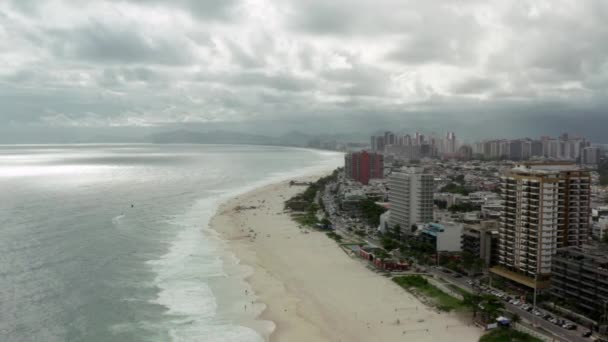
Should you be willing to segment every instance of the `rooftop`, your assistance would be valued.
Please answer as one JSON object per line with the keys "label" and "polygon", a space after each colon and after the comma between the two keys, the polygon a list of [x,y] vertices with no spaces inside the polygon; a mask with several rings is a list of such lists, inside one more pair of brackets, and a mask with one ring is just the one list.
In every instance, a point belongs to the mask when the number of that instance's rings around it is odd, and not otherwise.
{"label": "rooftop", "polygon": [[582,170],[579,166],[573,163],[560,162],[548,163],[527,163],[517,164],[511,171],[517,172],[538,173],[538,174],[553,173],[563,171],[577,171]]}

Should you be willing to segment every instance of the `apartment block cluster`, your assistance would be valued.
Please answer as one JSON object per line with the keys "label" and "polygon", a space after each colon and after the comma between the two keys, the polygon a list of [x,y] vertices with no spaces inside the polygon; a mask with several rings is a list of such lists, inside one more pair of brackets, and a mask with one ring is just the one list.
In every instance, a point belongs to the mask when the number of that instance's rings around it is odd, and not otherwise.
{"label": "apartment block cluster", "polygon": [[459,151],[459,143],[454,132],[448,132],[444,138],[438,138],[434,136],[428,136],[417,131],[414,135],[406,134],[402,135],[387,131],[382,135],[375,135],[371,137],[371,151],[390,155],[402,159],[412,159],[431,158],[446,155],[456,155]]}
{"label": "apartment block cluster", "polygon": [[503,139],[499,140],[486,140],[473,144],[473,154],[481,156],[485,159],[505,159],[518,161],[522,160],[537,159],[545,159],[567,161],[575,161],[585,164],[594,165],[599,162],[600,154],[600,147],[592,146],[590,142],[583,138],[577,137],[572,137],[567,134],[563,134],[556,138],[544,136],[537,140],[528,138],[522,139],[507,140]]}
{"label": "apartment block cluster", "polygon": [[[587,166],[597,164],[600,159],[600,150],[584,139],[565,134],[557,138],[502,140],[489,140],[471,145],[460,144],[452,131],[440,139],[418,133],[411,135],[396,135],[390,132],[371,137],[371,150],[349,153],[345,158],[345,173],[347,178],[364,188],[378,193],[378,201],[389,210],[381,216],[379,232],[399,227],[403,236],[422,240],[433,245],[437,253],[467,252],[484,261],[490,274],[503,278],[519,288],[544,291],[557,297],[567,299],[585,315],[598,317],[608,302],[608,252],[589,242],[601,240],[608,234],[608,206],[597,206],[594,188],[597,178]],[[436,200],[448,207],[463,206],[476,208],[471,212],[457,212],[437,208]],[[461,193],[442,190],[454,186],[454,175],[459,175]],[[475,155],[484,157],[482,161],[469,160]],[[414,159],[423,159],[413,164],[407,162]]]}

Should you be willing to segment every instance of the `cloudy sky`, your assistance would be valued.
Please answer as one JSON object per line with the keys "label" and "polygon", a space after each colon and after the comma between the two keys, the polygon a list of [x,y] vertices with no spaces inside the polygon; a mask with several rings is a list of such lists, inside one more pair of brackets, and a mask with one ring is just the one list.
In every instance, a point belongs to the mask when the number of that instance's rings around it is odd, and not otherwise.
{"label": "cloudy sky", "polygon": [[0,0],[0,142],[62,135],[131,134],[184,127],[195,129],[234,129],[275,135],[296,129],[308,132],[360,132],[365,135],[384,128],[443,132],[450,127],[462,136],[524,136],[568,130],[604,143],[608,124],[608,1],[602,0],[424,0],[90,0]]}

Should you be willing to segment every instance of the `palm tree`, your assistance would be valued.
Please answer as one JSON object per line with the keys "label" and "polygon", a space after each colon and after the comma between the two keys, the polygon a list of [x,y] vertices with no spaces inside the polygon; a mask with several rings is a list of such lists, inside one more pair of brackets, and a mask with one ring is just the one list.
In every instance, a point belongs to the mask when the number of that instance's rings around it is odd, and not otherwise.
{"label": "palm tree", "polygon": [[473,314],[473,319],[477,318],[477,313],[479,309],[479,304],[483,301],[483,297],[481,295],[477,294],[465,294],[463,300],[463,304],[471,309]]}
{"label": "palm tree", "polygon": [[482,303],[482,310],[484,314],[487,321],[493,320],[497,317],[504,308],[504,303],[499,299],[491,295],[484,295]]}

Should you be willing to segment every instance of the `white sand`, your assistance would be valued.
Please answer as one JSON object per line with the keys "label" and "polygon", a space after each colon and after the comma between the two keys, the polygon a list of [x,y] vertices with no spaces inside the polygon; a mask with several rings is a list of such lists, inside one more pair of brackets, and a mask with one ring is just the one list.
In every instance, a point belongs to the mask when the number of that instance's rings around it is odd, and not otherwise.
{"label": "white sand", "polygon": [[[243,264],[253,267],[253,274],[248,280],[257,296],[258,301],[268,306],[259,319],[273,321],[276,325],[275,331],[267,339],[274,342],[349,341],[477,341],[482,332],[477,327],[469,326],[470,320],[460,319],[453,314],[437,313],[426,307],[415,298],[388,279],[366,268],[362,262],[351,258],[323,233],[317,232],[304,233],[283,209],[285,200],[302,191],[304,187],[290,187],[286,182],[265,187],[236,198],[221,206],[211,222],[211,228],[219,232],[222,237],[229,241],[228,245]],[[236,206],[259,206],[255,209],[235,211]],[[264,326],[263,321],[258,324],[248,324],[255,329]],[[251,239],[249,229],[253,229],[257,237]]]}

